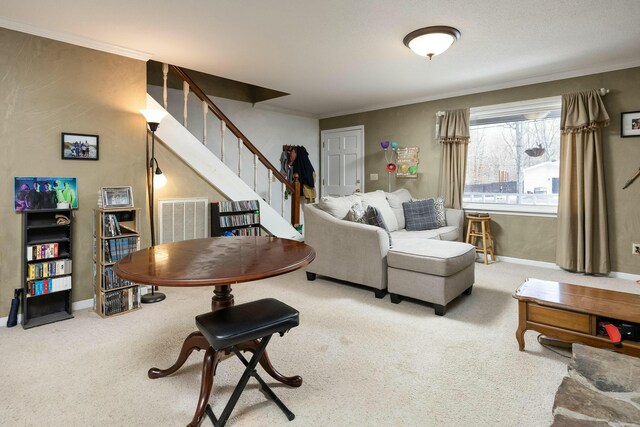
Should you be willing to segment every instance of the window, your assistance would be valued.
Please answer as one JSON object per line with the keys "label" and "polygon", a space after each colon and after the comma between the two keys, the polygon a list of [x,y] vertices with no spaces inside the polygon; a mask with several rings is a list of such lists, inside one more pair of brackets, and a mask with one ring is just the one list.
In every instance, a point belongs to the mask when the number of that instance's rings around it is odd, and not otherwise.
{"label": "window", "polygon": [[465,189],[463,200],[463,208],[526,213],[555,214],[557,210],[559,182],[560,129],[560,117],[561,97],[554,97],[522,102],[496,105],[470,109],[470,142],[468,147]]}

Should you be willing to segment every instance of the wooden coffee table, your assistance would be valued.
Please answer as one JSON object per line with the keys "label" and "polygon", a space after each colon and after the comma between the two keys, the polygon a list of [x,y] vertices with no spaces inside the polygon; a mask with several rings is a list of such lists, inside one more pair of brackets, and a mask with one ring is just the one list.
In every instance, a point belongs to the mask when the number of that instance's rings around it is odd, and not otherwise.
{"label": "wooden coffee table", "polygon": [[611,349],[629,355],[640,356],[640,342],[622,341],[622,348],[615,348],[608,337],[597,334],[597,323],[603,318],[623,321],[631,323],[640,323],[640,295],[594,288],[571,284],[533,279],[527,279],[512,296],[518,300],[519,314],[519,322],[516,334],[520,352],[525,350],[524,334],[525,330],[534,330],[548,337],[569,342],[577,342],[596,347]]}

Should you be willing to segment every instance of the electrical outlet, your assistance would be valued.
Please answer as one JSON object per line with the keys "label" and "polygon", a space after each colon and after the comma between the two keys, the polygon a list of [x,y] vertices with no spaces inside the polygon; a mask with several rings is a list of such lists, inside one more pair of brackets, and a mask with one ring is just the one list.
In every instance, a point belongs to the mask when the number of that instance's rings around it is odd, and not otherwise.
{"label": "electrical outlet", "polygon": [[370,173],[370,180],[373,181],[377,181],[378,179],[378,174],[376,174],[372,173],[371,175]]}
{"label": "electrical outlet", "polygon": [[632,246],[632,254],[636,255],[640,255],[640,243],[633,243]]}

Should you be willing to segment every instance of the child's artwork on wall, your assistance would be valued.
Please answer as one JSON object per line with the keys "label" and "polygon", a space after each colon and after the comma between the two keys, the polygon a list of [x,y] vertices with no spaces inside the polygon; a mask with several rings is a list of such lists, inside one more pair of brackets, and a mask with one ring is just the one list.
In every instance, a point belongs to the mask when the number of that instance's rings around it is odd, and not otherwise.
{"label": "child's artwork on wall", "polygon": [[14,177],[14,199],[16,211],[34,210],[78,208],[76,177]]}
{"label": "child's artwork on wall", "polygon": [[419,161],[419,147],[403,147],[397,149],[397,167],[396,178],[417,178],[417,174]]}

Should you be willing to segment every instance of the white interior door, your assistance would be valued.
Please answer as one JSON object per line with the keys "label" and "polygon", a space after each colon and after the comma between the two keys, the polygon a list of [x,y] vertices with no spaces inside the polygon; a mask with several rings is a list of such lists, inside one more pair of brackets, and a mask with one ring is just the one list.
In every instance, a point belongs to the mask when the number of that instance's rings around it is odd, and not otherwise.
{"label": "white interior door", "polygon": [[322,177],[321,196],[342,196],[364,191],[364,126],[357,126],[348,128],[321,131],[322,149],[321,147]]}

